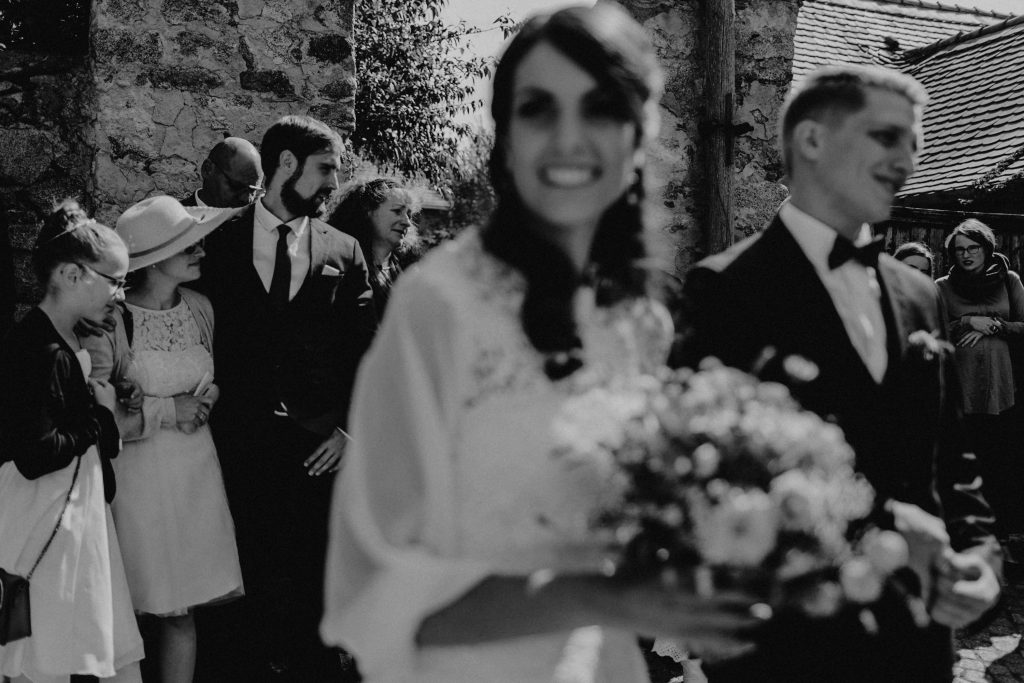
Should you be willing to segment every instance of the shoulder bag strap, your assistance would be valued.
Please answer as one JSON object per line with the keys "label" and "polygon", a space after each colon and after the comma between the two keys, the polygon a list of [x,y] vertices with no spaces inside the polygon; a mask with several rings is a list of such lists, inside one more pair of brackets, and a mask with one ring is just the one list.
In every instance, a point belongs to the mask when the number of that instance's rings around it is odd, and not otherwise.
{"label": "shoulder bag strap", "polygon": [[26,576],[26,580],[30,580],[43,557],[47,552],[59,529],[70,500],[79,472],[83,455],[76,458],[76,464],[72,480],[60,514],[57,520],[56,524],[39,556]]}

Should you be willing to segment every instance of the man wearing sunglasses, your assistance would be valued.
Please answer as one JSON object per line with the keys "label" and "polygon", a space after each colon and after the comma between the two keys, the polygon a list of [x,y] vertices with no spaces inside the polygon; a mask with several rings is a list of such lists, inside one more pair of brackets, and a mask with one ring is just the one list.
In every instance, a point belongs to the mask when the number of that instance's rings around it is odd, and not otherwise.
{"label": "man wearing sunglasses", "polygon": [[208,206],[220,208],[235,208],[247,206],[262,192],[262,177],[260,156],[255,146],[246,139],[235,137],[228,137],[214,146],[201,166],[202,187],[180,202],[185,206]]}

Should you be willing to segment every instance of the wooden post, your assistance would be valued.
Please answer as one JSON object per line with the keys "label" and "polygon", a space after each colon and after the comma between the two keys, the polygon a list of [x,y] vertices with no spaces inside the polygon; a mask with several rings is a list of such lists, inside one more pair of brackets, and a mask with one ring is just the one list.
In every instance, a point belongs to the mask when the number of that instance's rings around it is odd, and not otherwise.
{"label": "wooden post", "polygon": [[705,243],[708,254],[718,253],[732,245],[733,223],[732,199],[733,181],[733,133],[735,65],[735,11],[734,0],[701,0],[703,7],[703,29],[705,52],[705,117],[701,127],[703,134],[705,196],[707,209],[706,214]]}

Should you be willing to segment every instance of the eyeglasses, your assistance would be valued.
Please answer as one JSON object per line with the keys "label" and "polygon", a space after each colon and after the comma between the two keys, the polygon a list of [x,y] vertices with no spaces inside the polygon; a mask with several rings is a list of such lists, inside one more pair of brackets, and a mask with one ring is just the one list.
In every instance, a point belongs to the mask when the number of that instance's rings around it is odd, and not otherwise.
{"label": "eyeglasses", "polygon": [[253,185],[246,182],[237,180],[229,174],[215,161],[210,159],[213,166],[223,176],[230,191],[236,194],[247,194],[250,198],[264,193],[263,188],[258,185]]}
{"label": "eyeglasses", "polygon": [[116,278],[105,273],[99,271],[84,263],[78,263],[79,266],[106,280],[115,287],[115,292],[119,290],[127,290],[127,280],[123,278]]}
{"label": "eyeglasses", "polygon": [[965,247],[954,247],[954,253],[959,256],[967,255],[974,256],[982,249],[981,245],[973,245]]}

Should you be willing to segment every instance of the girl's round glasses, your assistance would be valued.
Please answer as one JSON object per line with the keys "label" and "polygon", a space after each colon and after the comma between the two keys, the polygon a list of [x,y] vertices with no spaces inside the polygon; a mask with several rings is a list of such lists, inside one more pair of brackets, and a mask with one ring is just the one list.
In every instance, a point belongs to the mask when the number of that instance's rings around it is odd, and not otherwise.
{"label": "girl's round glasses", "polygon": [[101,277],[106,280],[114,286],[116,290],[124,290],[127,286],[127,280],[124,278],[117,278],[99,271],[85,263],[77,263],[82,267],[96,275]]}

